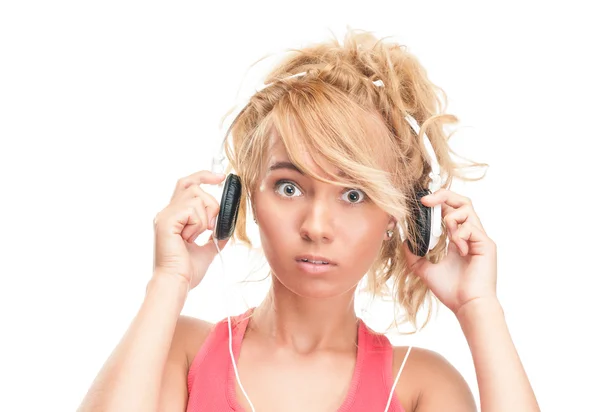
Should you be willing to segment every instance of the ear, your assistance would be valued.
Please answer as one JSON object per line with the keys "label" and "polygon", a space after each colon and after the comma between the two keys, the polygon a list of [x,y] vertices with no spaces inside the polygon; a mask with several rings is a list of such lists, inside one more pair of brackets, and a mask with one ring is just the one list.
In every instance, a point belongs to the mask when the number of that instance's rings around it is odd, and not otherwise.
{"label": "ear", "polygon": [[390,214],[390,219],[386,228],[386,230],[383,235],[383,239],[385,240],[389,240],[389,238],[387,235],[387,231],[390,230],[394,230],[397,224],[397,220],[392,216]]}

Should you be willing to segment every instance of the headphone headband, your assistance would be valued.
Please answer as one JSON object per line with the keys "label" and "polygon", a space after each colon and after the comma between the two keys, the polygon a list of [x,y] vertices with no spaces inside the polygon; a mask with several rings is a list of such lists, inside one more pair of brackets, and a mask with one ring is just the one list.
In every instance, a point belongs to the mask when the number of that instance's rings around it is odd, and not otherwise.
{"label": "headphone headband", "polygon": [[[428,188],[432,193],[438,190],[442,185],[442,180],[440,175],[441,169],[436,155],[431,142],[426,133],[423,133],[423,142],[429,159],[428,160],[432,170],[429,176],[431,180]],[[224,173],[223,162],[225,158],[223,154],[224,151],[225,139],[224,139],[218,153],[213,156],[212,165],[212,171],[215,173]],[[255,94],[274,84],[280,81],[284,81],[293,78],[301,77],[307,74],[307,72],[301,72],[276,80],[270,83],[261,85],[255,89]],[[407,113],[404,118],[418,137],[420,132],[420,128],[416,120],[411,115]],[[384,87],[383,80],[376,80],[372,83],[378,87]],[[241,103],[245,108],[252,96],[242,100]],[[238,103],[237,107],[241,106]]]}

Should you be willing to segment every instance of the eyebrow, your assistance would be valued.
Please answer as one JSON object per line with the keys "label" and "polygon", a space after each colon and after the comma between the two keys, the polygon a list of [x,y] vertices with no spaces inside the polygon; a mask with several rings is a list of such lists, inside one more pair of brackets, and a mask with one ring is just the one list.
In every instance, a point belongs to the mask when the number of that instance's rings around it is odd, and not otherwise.
{"label": "eyebrow", "polygon": [[294,164],[290,162],[286,161],[278,161],[269,166],[269,172],[272,171],[280,169],[286,169],[290,170],[295,171],[303,175],[305,174]]}
{"label": "eyebrow", "polygon": [[[300,170],[296,165],[288,161],[277,161],[268,167],[269,172],[275,170],[282,169],[286,169],[290,170],[295,171],[304,176],[305,176],[305,173]],[[338,176],[346,179],[346,175],[342,172],[338,172]]]}

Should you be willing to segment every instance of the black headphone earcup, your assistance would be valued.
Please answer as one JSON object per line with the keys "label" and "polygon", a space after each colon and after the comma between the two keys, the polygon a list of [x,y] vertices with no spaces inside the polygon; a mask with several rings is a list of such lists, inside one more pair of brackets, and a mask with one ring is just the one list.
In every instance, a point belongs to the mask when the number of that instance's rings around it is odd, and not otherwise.
{"label": "black headphone earcup", "polygon": [[236,174],[229,174],[225,182],[220,205],[220,209],[215,226],[215,230],[213,236],[218,240],[226,239],[232,236],[237,219],[242,190],[241,180]]}
{"label": "black headphone earcup", "polygon": [[417,189],[415,192],[416,203],[412,207],[412,218],[415,225],[417,239],[415,239],[416,245],[409,238],[408,245],[410,251],[417,256],[424,257],[428,251],[431,233],[432,208],[422,204],[421,198],[432,193],[427,189]]}

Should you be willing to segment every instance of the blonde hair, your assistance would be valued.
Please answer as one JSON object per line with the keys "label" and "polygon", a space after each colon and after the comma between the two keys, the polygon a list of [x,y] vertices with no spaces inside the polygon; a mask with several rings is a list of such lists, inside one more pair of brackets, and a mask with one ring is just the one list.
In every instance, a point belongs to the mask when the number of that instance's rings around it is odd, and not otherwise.
{"label": "blonde hair", "polygon": [[[447,142],[451,135],[446,135],[442,126],[459,122],[455,115],[445,114],[447,99],[445,93],[428,79],[425,69],[405,47],[394,43],[387,43],[368,32],[349,29],[342,44],[334,39],[300,49],[289,49],[290,55],[283,59],[266,78],[264,83],[273,83],[256,93],[234,119],[226,134],[225,152],[230,164],[240,178],[245,191],[242,196],[233,238],[253,247],[246,231],[247,207],[264,171],[272,133],[278,133],[292,162],[306,174],[322,182],[361,189],[376,204],[395,218],[410,242],[418,236],[416,225],[408,216],[416,201],[415,189],[427,187],[430,169],[422,134],[428,135],[446,180],[442,187],[449,188],[453,179],[478,180],[459,173],[461,167],[449,155],[454,154]],[[400,234],[395,227],[393,238],[384,242],[378,256],[367,274],[367,288],[374,296],[390,295],[405,311],[395,309],[394,324],[401,317],[402,323],[409,321],[416,329],[418,311],[427,302],[432,304],[432,294],[420,278],[413,274],[405,259]],[[316,164],[323,170],[333,164],[345,177],[329,174],[324,179],[302,164],[301,155],[306,148]],[[435,263],[442,259],[445,252],[447,233],[444,225],[439,244],[424,257]],[[417,137],[404,118],[405,113],[412,115],[422,128]],[[462,167],[484,166],[488,164],[470,162]],[[431,318],[430,304],[423,328]],[[385,87],[377,87],[372,83],[380,79]],[[389,279],[394,283],[391,291],[386,287]],[[300,72],[307,72],[302,77],[289,77]]]}

